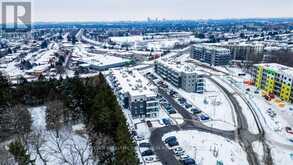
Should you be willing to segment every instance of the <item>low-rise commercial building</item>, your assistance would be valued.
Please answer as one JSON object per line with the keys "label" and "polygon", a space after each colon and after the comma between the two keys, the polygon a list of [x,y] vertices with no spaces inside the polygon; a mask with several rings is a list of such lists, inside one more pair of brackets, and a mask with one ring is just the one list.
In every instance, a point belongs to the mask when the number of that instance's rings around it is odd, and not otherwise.
{"label": "low-rise commercial building", "polygon": [[181,88],[188,92],[190,92],[203,93],[205,85],[204,76],[203,72],[197,69],[195,65],[187,63],[181,62],[172,59],[162,58],[164,59],[160,59],[155,62],[155,72],[159,75],[164,79],[171,83],[173,85],[178,88]]}
{"label": "low-rise commercial building", "polygon": [[231,58],[231,53],[229,49],[212,46],[202,45],[193,45],[191,48],[191,53],[190,57],[194,59],[198,60],[202,62],[207,63],[214,66],[226,65],[230,62]]}
{"label": "low-rise commercial building", "polygon": [[269,63],[265,64],[255,64],[252,70],[252,75],[253,75],[256,87],[263,89],[267,92],[269,93],[273,93],[280,97],[281,99],[285,101],[289,101],[293,102],[293,68],[278,64],[274,63]]}
{"label": "low-rise commercial building", "polygon": [[147,79],[136,70],[130,70],[124,69],[114,70],[114,68],[111,72],[111,78],[110,78],[115,89],[115,93],[119,95],[118,96],[122,103],[124,108],[129,109],[133,118],[157,117],[159,112],[159,102],[157,98],[157,88],[148,81],[150,80]]}

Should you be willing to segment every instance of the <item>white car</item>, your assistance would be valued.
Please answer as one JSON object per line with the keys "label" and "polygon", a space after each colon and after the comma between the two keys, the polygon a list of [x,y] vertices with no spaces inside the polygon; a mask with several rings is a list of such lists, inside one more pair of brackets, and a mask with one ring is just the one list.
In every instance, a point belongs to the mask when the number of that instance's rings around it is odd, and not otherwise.
{"label": "white car", "polygon": [[185,154],[185,151],[176,151],[174,152],[176,156],[181,156]]}
{"label": "white car", "polygon": [[191,157],[187,155],[183,155],[182,156],[181,155],[179,159],[181,160],[184,160],[189,158]]}
{"label": "white car", "polygon": [[146,157],[144,160],[147,162],[153,162],[155,159],[152,157]]}
{"label": "white car", "polygon": [[180,147],[177,147],[173,149],[175,153],[176,151],[179,152],[184,150]]}

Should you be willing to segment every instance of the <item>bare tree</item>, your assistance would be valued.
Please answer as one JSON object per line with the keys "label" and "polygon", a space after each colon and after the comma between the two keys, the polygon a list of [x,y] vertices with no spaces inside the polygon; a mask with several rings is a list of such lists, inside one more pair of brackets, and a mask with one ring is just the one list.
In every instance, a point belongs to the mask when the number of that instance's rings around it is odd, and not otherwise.
{"label": "bare tree", "polygon": [[0,139],[3,138],[15,135],[22,137],[26,136],[31,130],[31,126],[32,122],[30,113],[29,112],[24,105],[16,105],[15,106],[3,107],[0,110]]}
{"label": "bare tree", "polygon": [[54,130],[56,133],[57,137],[59,137],[59,131],[60,129],[63,125],[64,120],[63,119],[64,109],[65,109],[64,105],[61,101],[57,100],[56,101],[52,101],[47,103],[46,120],[46,126],[48,130]]}
{"label": "bare tree", "polygon": [[[50,150],[50,154],[54,155],[54,158],[57,158],[62,164],[75,165],[90,165],[95,163],[93,162],[95,162],[90,150],[90,144],[87,138],[83,137],[81,137],[79,135],[73,135],[72,132],[68,132],[66,133],[64,132],[57,137],[55,132],[51,132],[49,135],[50,139],[52,145],[48,146],[47,146]],[[78,138],[73,138],[73,136],[78,136]]]}
{"label": "bare tree", "polygon": [[45,142],[46,144],[45,136],[46,136],[42,130],[35,130],[29,137],[27,140],[28,140],[28,144],[32,147],[33,151],[35,151],[36,156],[42,161],[44,165],[46,165],[48,161],[47,154],[45,151],[44,146]]}

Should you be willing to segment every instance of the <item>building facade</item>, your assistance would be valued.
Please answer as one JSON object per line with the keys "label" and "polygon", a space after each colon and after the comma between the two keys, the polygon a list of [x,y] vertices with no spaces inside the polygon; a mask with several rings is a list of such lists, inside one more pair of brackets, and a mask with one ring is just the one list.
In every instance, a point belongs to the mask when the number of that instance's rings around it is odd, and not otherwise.
{"label": "building facade", "polygon": [[169,82],[174,86],[178,88],[181,88],[188,92],[204,93],[205,82],[204,79],[204,74],[196,69],[194,65],[191,64],[181,63],[172,60],[164,59],[160,59],[155,62],[155,72],[159,75],[165,80]]}
{"label": "building facade", "polygon": [[231,60],[232,59],[230,50],[229,49],[212,46],[200,45],[193,45],[191,48],[191,52],[190,57],[192,58],[211,65],[215,66],[228,65]]}
{"label": "building facade", "polygon": [[293,102],[293,68],[274,63],[270,63],[266,64],[255,64],[252,70],[252,74],[254,78],[255,84],[257,88],[262,89],[269,93],[273,93],[280,97],[282,100],[287,101]]}
{"label": "building facade", "polygon": [[136,70],[130,70],[132,71],[126,70],[121,69],[119,70],[112,70],[111,73],[110,79],[112,83],[115,93],[118,97],[124,109],[129,109],[133,118],[150,118],[157,117],[159,112],[159,102],[157,98],[157,90],[155,86],[151,85],[151,83],[143,76]]}

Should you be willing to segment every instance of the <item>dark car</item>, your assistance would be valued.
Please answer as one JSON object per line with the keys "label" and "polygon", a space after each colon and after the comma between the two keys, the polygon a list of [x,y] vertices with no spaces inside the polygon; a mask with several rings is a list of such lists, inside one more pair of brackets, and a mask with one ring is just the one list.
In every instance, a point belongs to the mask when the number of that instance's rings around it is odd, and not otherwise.
{"label": "dark car", "polygon": [[141,143],[140,142],[139,147],[144,148],[150,148],[151,146],[151,144],[149,143]]}
{"label": "dark car", "polygon": [[209,120],[209,117],[206,115],[200,115],[200,119],[203,120]]}
{"label": "dark car", "polygon": [[178,93],[176,91],[172,90],[170,90],[169,94],[172,96],[176,95]]}
{"label": "dark car", "polygon": [[131,131],[131,135],[134,136],[138,135],[137,134],[137,132],[135,131]]}
{"label": "dark car", "polygon": [[196,165],[196,164],[195,160],[191,158],[186,158],[188,159],[185,159],[181,161],[183,165]]}
{"label": "dark car", "polygon": [[201,111],[195,108],[192,108],[191,111],[194,115],[200,114],[201,112]]}
{"label": "dark car", "polygon": [[177,100],[181,103],[179,104],[183,104],[187,101],[186,100],[185,98],[180,98]]}
{"label": "dark car", "polygon": [[166,111],[170,114],[176,114],[177,113],[175,109],[173,108],[170,109]]}
{"label": "dark car", "polygon": [[173,140],[177,141],[177,138],[175,136],[171,136],[167,138],[163,141],[166,143],[168,143],[170,141],[175,141]]}
{"label": "dark car", "polygon": [[192,107],[192,105],[187,103],[186,105],[185,103],[185,108],[187,108],[187,109]]}
{"label": "dark car", "polygon": [[172,140],[166,143],[170,146],[169,147],[179,146],[178,145],[180,144],[176,141],[178,140]]}
{"label": "dark car", "polygon": [[154,155],[154,152],[151,150],[147,150],[141,153],[143,154],[140,155],[145,156],[149,156]]}
{"label": "dark car", "polygon": [[152,126],[152,125],[151,121],[148,121],[146,122],[148,127],[151,128]]}
{"label": "dark car", "polygon": [[167,126],[170,126],[171,125],[171,121],[168,119],[164,119],[166,118],[162,119],[163,123]]}
{"label": "dark car", "polygon": [[293,134],[293,131],[291,127],[285,127],[286,132],[290,134]]}

